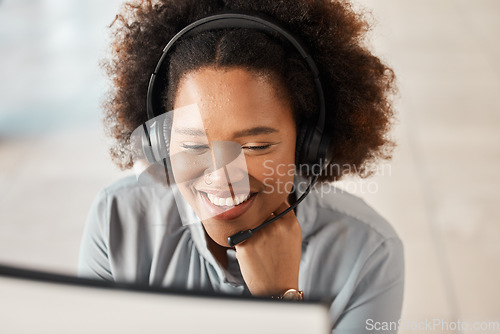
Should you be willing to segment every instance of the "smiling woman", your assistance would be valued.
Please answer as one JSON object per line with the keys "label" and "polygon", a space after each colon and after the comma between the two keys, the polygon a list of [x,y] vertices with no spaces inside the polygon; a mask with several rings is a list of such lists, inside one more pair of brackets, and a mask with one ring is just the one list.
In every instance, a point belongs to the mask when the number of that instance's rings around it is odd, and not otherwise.
{"label": "smiling woman", "polygon": [[[391,70],[363,46],[362,38],[367,26],[346,1],[215,1],[205,0],[193,2],[166,0],[127,3],[115,23],[114,54],[106,69],[115,83],[105,107],[107,130],[117,140],[111,151],[114,161],[124,169],[150,164],[140,178],[153,170],[162,172],[166,182],[153,178],[146,184],[131,178],[122,179],[104,189],[97,197],[90,211],[82,243],[79,267],[80,276],[240,295],[266,296],[279,299],[321,299],[329,303],[332,329],[362,333],[367,319],[397,320],[401,311],[404,269],[402,243],[390,225],[363,201],[347,193],[317,191],[339,179],[348,168],[366,176],[377,159],[390,157],[391,142],[386,137],[392,121],[392,109],[388,99],[394,77]],[[299,191],[302,182],[311,185],[320,182],[309,194]],[[249,232],[244,242],[234,242],[231,237]]]}

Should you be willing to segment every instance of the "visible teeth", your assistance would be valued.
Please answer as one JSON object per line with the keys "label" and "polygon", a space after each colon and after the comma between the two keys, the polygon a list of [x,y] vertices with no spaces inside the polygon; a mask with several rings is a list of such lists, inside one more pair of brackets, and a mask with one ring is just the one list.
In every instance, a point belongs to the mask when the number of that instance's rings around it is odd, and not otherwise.
{"label": "visible teeth", "polygon": [[236,196],[234,200],[230,197],[224,198],[220,198],[212,194],[207,194],[207,196],[211,203],[212,203],[218,206],[233,206],[238,205],[247,200],[250,196],[250,194],[246,195],[242,195]]}

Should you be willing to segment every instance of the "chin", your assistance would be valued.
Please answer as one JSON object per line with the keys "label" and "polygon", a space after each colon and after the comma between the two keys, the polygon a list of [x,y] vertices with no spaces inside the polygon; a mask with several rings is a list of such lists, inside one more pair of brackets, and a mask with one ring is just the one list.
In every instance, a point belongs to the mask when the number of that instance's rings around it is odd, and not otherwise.
{"label": "chin", "polygon": [[202,221],[202,226],[203,224],[205,230],[208,235],[214,242],[223,247],[229,247],[227,239],[230,236],[242,230],[243,229],[238,229],[233,226],[229,227],[220,226],[224,224],[213,219]]}
{"label": "chin", "polygon": [[239,232],[257,227],[264,222],[269,215],[286,199],[286,195],[266,194],[262,191],[252,192],[245,201],[237,205],[227,207],[215,207],[204,192],[192,192],[184,190],[185,197],[189,197],[188,201],[200,218],[206,232],[214,242],[223,247],[229,247],[227,238]]}

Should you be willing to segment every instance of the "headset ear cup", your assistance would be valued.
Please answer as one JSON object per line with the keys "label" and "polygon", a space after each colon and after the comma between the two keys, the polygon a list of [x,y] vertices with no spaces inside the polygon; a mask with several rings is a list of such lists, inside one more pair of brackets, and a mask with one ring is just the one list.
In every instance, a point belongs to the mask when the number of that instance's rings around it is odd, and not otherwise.
{"label": "headset ear cup", "polygon": [[161,164],[164,160],[169,158],[169,146],[166,140],[165,131],[165,124],[164,120],[159,119],[151,129],[151,135],[155,139],[151,141],[152,147],[153,152],[155,152],[156,162]]}
{"label": "headset ear cup", "polygon": [[152,164],[163,163],[163,159],[168,159],[168,152],[169,150],[168,145],[165,139],[164,130],[164,125],[162,120],[155,120],[148,125],[149,122],[143,125],[144,129],[142,137],[142,141],[143,151],[149,163]]}
{"label": "headset ear cup", "polygon": [[[171,185],[171,169],[169,154],[169,147],[168,142],[164,139],[170,137],[170,131],[167,130],[168,123],[158,116],[155,120],[145,123],[142,141],[143,149],[145,156],[150,164],[147,168],[147,175],[152,178],[155,184],[165,184],[167,187]],[[149,181],[152,181],[148,178]]]}
{"label": "headset ear cup", "polygon": [[149,144],[149,136],[145,133],[147,132],[143,132],[142,135],[142,147],[144,155],[149,163],[154,163],[154,157],[152,152],[151,147]]}
{"label": "headset ear cup", "polygon": [[297,138],[296,140],[295,161],[296,169],[300,168],[301,164],[303,163],[304,155],[303,148],[304,148],[307,129],[307,126],[301,124],[298,128]]}
{"label": "headset ear cup", "polygon": [[157,162],[153,145],[154,140],[152,140],[152,135],[153,135],[150,130],[149,131],[146,123],[143,124],[143,129],[141,139],[142,143],[142,148],[144,155],[149,163],[152,164],[158,163]]}
{"label": "headset ear cup", "polygon": [[[162,130],[160,131],[161,133],[161,138],[160,142],[162,146],[161,147],[160,151],[162,154],[165,160],[165,162],[170,163],[170,141],[172,125],[172,118],[170,117],[165,117],[163,123]],[[171,114],[165,114],[167,116]]]}

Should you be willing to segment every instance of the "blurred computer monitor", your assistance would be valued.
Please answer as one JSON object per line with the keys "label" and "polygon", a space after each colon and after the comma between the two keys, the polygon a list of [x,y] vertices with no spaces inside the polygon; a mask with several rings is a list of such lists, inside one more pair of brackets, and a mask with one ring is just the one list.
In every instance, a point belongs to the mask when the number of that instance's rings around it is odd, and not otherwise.
{"label": "blurred computer monitor", "polygon": [[100,282],[72,277],[4,266],[0,266],[0,333],[121,333],[226,333],[293,333],[324,334],[330,332],[328,310],[325,304],[308,302],[302,303],[272,301],[263,299],[227,297],[157,288],[140,287],[131,285]]}

